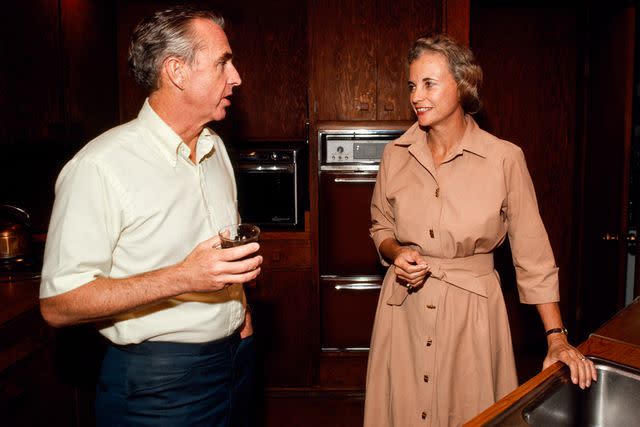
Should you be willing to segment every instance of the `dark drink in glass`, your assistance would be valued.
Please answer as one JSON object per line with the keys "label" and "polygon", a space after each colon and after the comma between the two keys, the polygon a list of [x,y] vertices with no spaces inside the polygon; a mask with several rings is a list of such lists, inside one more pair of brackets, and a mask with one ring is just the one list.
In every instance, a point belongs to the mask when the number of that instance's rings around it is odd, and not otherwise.
{"label": "dark drink in glass", "polygon": [[255,225],[247,223],[242,223],[240,224],[234,224],[223,227],[219,232],[222,248],[227,248],[239,246],[253,242],[258,242],[260,233],[260,228]]}

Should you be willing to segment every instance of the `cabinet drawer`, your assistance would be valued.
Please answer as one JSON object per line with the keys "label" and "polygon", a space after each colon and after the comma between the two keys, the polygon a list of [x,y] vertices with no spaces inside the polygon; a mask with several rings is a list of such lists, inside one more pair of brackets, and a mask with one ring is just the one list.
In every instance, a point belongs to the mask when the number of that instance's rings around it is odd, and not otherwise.
{"label": "cabinet drawer", "polygon": [[347,350],[368,349],[370,342],[373,323],[381,285],[381,278],[368,279],[360,278],[354,280],[346,278],[334,279],[321,278],[321,289],[322,345],[323,349]]}
{"label": "cabinet drawer", "polygon": [[260,253],[263,257],[263,262],[262,266],[263,270],[285,268],[289,269],[294,268],[309,268],[311,264],[311,248],[309,240],[271,240],[265,239],[260,241]]}

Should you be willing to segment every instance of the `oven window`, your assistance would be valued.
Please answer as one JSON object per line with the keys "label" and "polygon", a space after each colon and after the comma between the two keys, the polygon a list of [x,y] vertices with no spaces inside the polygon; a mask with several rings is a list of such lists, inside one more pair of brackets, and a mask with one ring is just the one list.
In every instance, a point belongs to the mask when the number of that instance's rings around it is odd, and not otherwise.
{"label": "oven window", "polygon": [[296,200],[295,177],[293,171],[270,171],[246,170],[239,168],[236,172],[236,177],[238,192],[238,208],[243,222],[249,222],[264,226],[273,225],[296,225]]}

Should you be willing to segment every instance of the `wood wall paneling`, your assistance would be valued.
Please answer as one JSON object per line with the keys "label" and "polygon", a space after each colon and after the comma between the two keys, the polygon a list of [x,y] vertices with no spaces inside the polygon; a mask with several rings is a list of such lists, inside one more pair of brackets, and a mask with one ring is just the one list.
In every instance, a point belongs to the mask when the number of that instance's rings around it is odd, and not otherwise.
{"label": "wood wall paneling", "polygon": [[274,269],[265,268],[259,277],[255,287],[248,289],[247,296],[252,308],[255,332],[258,343],[259,352],[257,357],[259,374],[262,388],[278,386],[299,387],[311,387],[313,338],[309,331],[313,330],[311,310],[312,298],[311,275],[309,269]]}
{"label": "wood wall paneling", "polygon": [[311,63],[310,80],[312,97],[311,116],[319,120],[375,120],[377,108],[376,101],[376,37],[377,27],[375,4],[365,0],[331,0],[327,1],[309,0],[309,30]]}
{"label": "wood wall paneling", "polygon": [[19,142],[33,142],[62,134],[63,126],[62,71],[60,61],[60,42],[58,1],[39,0],[25,2],[9,2],[3,5],[3,14],[6,18],[1,30],[0,52],[4,65],[0,71],[0,110],[2,114],[0,130],[0,144]]}
{"label": "wood wall paneling", "polygon": [[240,16],[232,16],[233,21],[229,22],[228,34],[234,54],[234,62],[243,81],[241,86],[235,89],[229,116],[229,120],[234,130],[233,134],[241,138],[258,139],[299,139],[306,140],[308,68],[307,41],[306,37],[307,19],[306,3],[298,0],[281,0],[272,2],[254,1],[252,7],[247,7]]}
{"label": "wood wall paneling", "polygon": [[85,142],[106,130],[118,124],[117,106],[118,102],[117,85],[116,49],[115,45],[116,29],[115,9],[111,0],[60,0],[62,49],[61,58],[63,70],[64,108],[67,133],[74,140]]}
{"label": "wood wall paneling", "polygon": [[115,54],[113,39],[115,24],[112,4],[108,1],[76,0],[10,2],[5,7],[7,19],[1,30],[3,35],[0,45],[0,52],[7,63],[0,73],[0,144],[4,146],[3,158],[9,159],[0,172],[0,179],[7,184],[0,187],[0,202],[13,204],[25,209],[31,214],[34,232],[44,232],[48,225],[53,198],[53,187],[57,174],[66,160],[91,138],[117,122],[117,108]]}
{"label": "wood wall paneling", "polygon": [[377,110],[376,119],[381,120],[416,120],[409,99],[407,54],[414,40],[419,36],[438,29],[436,0],[403,0],[391,3],[387,0],[378,0],[377,7],[377,19],[375,24],[376,46],[377,84]]}
{"label": "wood wall paneling", "polygon": [[[627,249],[624,237],[627,231],[628,213],[630,149],[635,27],[635,7],[610,5],[606,6],[593,6],[590,14],[587,53],[589,60],[586,79],[586,110],[583,182],[581,186],[584,190],[581,208],[583,223],[580,245],[581,255],[580,284],[581,329],[584,338],[624,306]],[[606,241],[602,238],[607,233],[620,236],[619,240]]]}
{"label": "wood wall paneling", "polygon": [[[216,9],[222,14],[226,22],[225,28],[234,56],[234,63],[242,79],[242,84],[235,89],[225,120],[210,125],[230,143],[235,139],[306,139],[308,68],[307,64],[306,21],[306,3],[293,0],[281,0],[273,2],[263,2],[255,0],[234,4],[222,1],[200,1],[203,5]],[[128,69],[127,54],[130,37],[137,23],[144,17],[173,3],[169,1],[118,1],[118,65],[121,121],[128,121],[136,116],[144,99],[147,95],[135,82]]]}
{"label": "wood wall paneling", "polygon": [[[484,72],[485,83],[482,92],[484,108],[477,118],[483,128],[522,147],[536,190],[539,206],[560,271],[561,308],[568,326],[574,326],[576,314],[569,302],[575,289],[574,273],[574,232],[576,215],[575,205],[577,76],[578,24],[579,12],[575,9],[554,7],[486,6],[481,2],[473,2],[471,18],[471,45]],[[509,252],[498,256],[503,282],[503,288],[510,318],[514,347],[517,351],[520,379],[530,377],[541,365],[546,348],[542,325],[534,308],[519,304]]]}
{"label": "wood wall paneling", "polygon": [[309,8],[309,28],[311,63],[311,120],[414,120],[408,99],[406,53],[417,36],[430,32],[443,30],[443,25],[447,24],[454,35],[464,42],[468,42],[469,12],[469,0],[457,0],[451,3],[429,0],[402,0],[398,2],[379,0],[373,3],[358,0],[340,1],[335,0],[330,2],[311,1]]}

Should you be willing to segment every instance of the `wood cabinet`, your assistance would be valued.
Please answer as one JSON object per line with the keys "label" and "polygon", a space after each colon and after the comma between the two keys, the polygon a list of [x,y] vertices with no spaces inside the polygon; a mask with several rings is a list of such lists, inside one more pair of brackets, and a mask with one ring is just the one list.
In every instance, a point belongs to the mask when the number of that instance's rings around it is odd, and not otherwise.
{"label": "wood cabinet", "polygon": [[427,32],[442,29],[438,0],[403,0],[391,3],[383,0],[373,2],[364,0],[334,0],[328,1],[310,0],[309,5],[310,69],[310,115],[316,120],[410,120],[414,117],[410,106],[407,85],[407,75],[406,56],[413,40],[418,36]]}
{"label": "wood cabinet", "polygon": [[[306,32],[306,2],[294,0],[282,0],[267,2],[253,0],[239,3],[221,2],[202,2],[208,7],[213,7],[222,14],[226,22],[225,30],[234,56],[233,60],[242,80],[242,84],[234,89],[226,119],[210,124],[231,145],[235,139],[296,139],[301,140],[306,139],[308,74]],[[128,121],[136,116],[147,94],[135,83],[128,70],[127,55],[130,37],[138,21],[153,12],[176,2],[171,1],[138,0],[134,1],[119,1],[117,8],[118,24],[117,47],[121,121]]]}
{"label": "wood cabinet", "polygon": [[38,426],[58,425],[75,426],[75,396],[72,386],[59,378],[56,363],[56,349],[53,331],[45,325],[37,309],[33,309],[0,326],[0,420],[3,425],[12,426]]}
{"label": "wood cabinet", "polygon": [[42,233],[48,224],[53,198],[53,188],[56,176],[65,161],[91,138],[117,122],[117,83],[114,40],[115,30],[114,7],[110,1],[82,0],[36,0],[3,3],[3,14],[6,18],[1,30],[0,47],[5,66],[0,68],[0,145],[4,162],[0,174],[0,181],[11,184],[0,186],[0,202],[14,204],[27,210],[31,215],[34,229]]}
{"label": "wood cabinet", "polygon": [[68,0],[11,2],[3,5],[3,14],[7,19],[3,26],[0,49],[7,63],[0,71],[0,124],[0,144],[16,142],[31,143],[64,139],[69,145],[115,124],[117,103],[115,93],[116,84],[115,61],[115,51],[112,40],[115,30],[113,8],[110,2],[85,0]]}
{"label": "wood cabinet", "polygon": [[242,11],[229,12],[227,32],[234,55],[234,62],[242,79],[242,84],[235,89],[229,113],[229,118],[224,125],[233,127],[233,136],[245,139],[293,139],[306,140],[308,70],[306,10],[306,2],[297,0],[278,0],[269,2],[261,1],[246,2],[252,7],[244,7]]}
{"label": "wood cabinet", "polygon": [[311,246],[307,233],[266,233],[261,234],[260,252],[263,257],[262,271],[255,283],[247,285],[247,298],[252,310],[255,333],[258,344],[258,363],[259,379],[265,388],[277,386],[299,387],[312,386],[313,356],[315,340],[314,332],[317,328],[314,324],[314,301],[313,282],[311,272]]}

